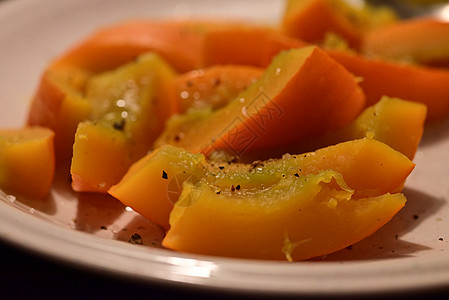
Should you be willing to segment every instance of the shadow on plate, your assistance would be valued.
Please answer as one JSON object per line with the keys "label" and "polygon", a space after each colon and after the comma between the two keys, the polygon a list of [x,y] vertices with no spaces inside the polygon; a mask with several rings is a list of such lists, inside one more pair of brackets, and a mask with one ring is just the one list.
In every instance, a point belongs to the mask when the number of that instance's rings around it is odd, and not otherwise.
{"label": "shadow on plate", "polygon": [[133,211],[129,209],[119,201],[111,196],[106,194],[86,193],[79,193],[77,197],[78,202],[75,222],[75,229],[81,231],[116,240],[154,247],[161,247],[161,242],[165,234],[161,227],[160,227]]}
{"label": "shadow on plate", "polygon": [[449,118],[445,118],[444,120],[437,122],[432,123],[425,126],[424,133],[422,139],[419,146],[424,148],[445,139],[449,139]]}
{"label": "shadow on plate", "polygon": [[401,237],[417,228],[422,222],[434,216],[445,203],[443,199],[432,197],[420,191],[408,188],[402,192],[407,196],[407,202],[404,208],[389,222],[372,235],[355,244],[337,252],[321,257],[315,259],[312,261],[343,261],[366,260],[399,258],[413,256],[417,255],[421,251],[432,249],[428,246],[403,240]]}

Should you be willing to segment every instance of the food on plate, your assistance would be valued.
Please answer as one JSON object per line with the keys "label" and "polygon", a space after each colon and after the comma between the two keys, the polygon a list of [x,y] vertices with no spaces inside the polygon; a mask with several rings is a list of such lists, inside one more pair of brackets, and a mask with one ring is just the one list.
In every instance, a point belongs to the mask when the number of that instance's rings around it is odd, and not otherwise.
{"label": "food on plate", "polygon": [[200,67],[202,63],[202,44],[205,32],[229,23],[209,21],[179,21],[175,20],[161,21],[138,20],[125,22],[102,28],[68,51],[54,62],[50,67],[55,68],[66,66],[95,73],[111,70],[131,61],[137,56],[144,53],[153,52],[157,53],[166,61],[178,71],[185,72]]}
{"label": "food on plate", "polygon": [[[362,139],[339,144],[301,155],[286,155],[282,159],[246,164],[215,163],[206,161],[203,155],[190,153],[174,146],[165,146],[156,150],[132,167],[121,183],[111,189],[110,193],[140,213],[169,230],[163,244],[172,249],[203,254],[250,258],[281,259],[289,258],[283,251],[286,234],[293,242],[299,239],[308,240],[305,251],[300,245],[289,253],[294,259],[304,259],[335,251],[351,244],[370,234],[390,219],[405,204],[405,196],[398,194],[390,196],[389,192],[399,192],[402,184],[415,166],[408,158],[380,142],[370,139]],[[150,179],[158,184],[150,185],[145,182]],[[179,195],[179,200],[173,205],[173,197]],[[173,207],[168,225],[169,212]]]}
{"label": "food on plate", "polygon": [[[371,31],[366,34],[363,41],[362,51],[366,56],[408,63],[422,64],[431,66],[442,67],[449,67],[449,23],[444,21],[433,18],[417,18],[394,23]],[[424,37],[425,43],[418,37]]]}
{"label": "food on plate", "polygon": [[[54,60],[44,71],[29,110],[27,125],[47,127],[46,133],[25,136],[39,136],[44,149],[32,149],[27,138],[21,138],[9,158],[3,155],[11,138],[1,139],[0,180],[3,188],[22,194],[32,189],[12,185],[6,166],[20,155],[20,151],[46,152],[49,170],[42,167],[43,160],[33,163],[45,177],[31,180],[37,187],[28,196],[44,197],[50,188],[55,161],[59,167],[70,163],[71,187],[76,192],[108,193],[166,231],[163,245],[168,249],[193,253],[255,259],[302,260],[334,252],[367,237],[386,223],[405,205],[406,199],[401,190],[414,167],[413,161],[426,125],[449,117],[449,72],[445,37],[449,31],[447,24],[431,19],[403,21],[387,7],[353,6],[342,0],[286,0],[285,12],[278,24],[272,25],[227,20],[199,19],[155,21],[141,20],[126,22],[102,28]],[[413,32],[422,33],[422,39],[414,38]]]}
{"label": "food on plate", "polygon": [[362,78],[360,85],[366,96],[367,105],[375,104],[382,96],[396,97],[425,104],[428,110],[427,122],[429,122],[441,120],[448,117],[449,113],[449,103],[448,99],[449,91],[449,69],[434,68],[418,65],[412,65],[384,60],[378,59],[370,59],[361,55],[343,51],[335,51],[329,50],[329,55],[354,74]]}
{"label": "food on plate", "polygon": [[263,26],[235,25],[214,28],[205,33],[202,48],[202,62],[204,66],[208,66],[220,64],[240,64],[245,65],[260,66],[262,59],[263,48],[268,47],[272,37],[279,35],[279,32],[272,28]]}
{"label": "food on plate", "polygon": [[115,70],[101,73],[91,77],[86,84],[85,97],[90,106],[90,111],[86,121],[82,121],[78,126],[75,137],[71,167],[72,185],[75,191],[106,192],[113,184],[117,183],[126,172],[130,165],[149,151],[153,142],[162,130],[166,119],[173,113],[173,106],[170,102],[171,98],[168,92],[175,74],[171,67],[155,54],[147,54],[138,57],[135,61],[124,65]]}
{"label": "food on plate", "polygon": [[[207,183],[201,182],[197,185],[186,184],[178,202],[170,217],[170,228],[162,244],[169,249],[191,253],[241,258],[297,261],[308,259],[340,250],[370,235],[391,219],[405,204],[405,196],[401,194],[386,194],[375,197],[353,199],[351,189],[344,186],[344,182],[334,171],[325,171],[320,173],[306,176],[299,179],[291,176],[275,185],[270,189],[256,194],[250,193],[223,193],[219,194],[208,188]],[[194,205],[185,204],[184,201],[194,201]],[[340,185],[336,188],[334,182]]]}
{"label": "food on plate", "polygon": [[26,197],[41,199],[45,197],[49,192],[53,181],[55,170],[55,162],[53,141],[54,135],[53,131],[46,128],[38,127],[26,127],[15,129],[0,129],[0,188],[12,193],[16,193]]}
{"label": "food on plate", "polygon": [[296,144],[291,144],[286,147],[266,148],[261,151],[256,151],[241,157],[241,160],[250,161],[256,159],[260,159],[274,157],[279,157],[286,153],[299,153],[313,151],[330,145],[334,145],[338,143],[366,137],[372,138],[382,142],[405,155],[412,161],[417,150],[423,134],[427,111],[426,105],[417,102],[407,101],[401,99],[384,96],[379,102],[367,108],[352,122],[346,126],[335,130],[329,131],[323,135],[314,137]]}
{"label": "food on plate", "polygon": [[[207,161],[203,154],[195,154],[182,149],[169,145],[156,149],[133,165],[120,183],[112,187],[108,192],[113,196],[154,222],[168,229],[168,216],[176,200],[185,180],[195,182],[203,179],[215,186],[217,192],[222,189],[231,189],[232,186],[245,189],[252,188],[254,193],[269,187],[286,176],[300,177],[328,170],[332,170],[339,173],[342,178],[358,197],[365,197],[376,196],[391,192],[399,192],[406,178],[414,167],[413,163],[403,155],[380,142],[369,139],[361,139],[348,142],[320,149],[315,152],[299,155],[289,155],[284,159],[260,161],[249,164],[239,164],[235,163]],[[371,159],[376,156],[376,160]],[[364,164],[364,168],[359,167]]]}
{"label": "food on plate", "polygon": [[59,162],[66,162],[71,160],[74,137],[78,123],[89,117],[91,106],[85,97],[86,85],[92,76],[115,69],[134,60],[138,56],[149,52],[156,53],[174,69],[183,72],[201,67],[201,46],[205,30],[220,25],[209,21],[164,21],[155,22],[149,21],[133,21],[103,28],[55,59],[44,71],[29,110],[27,124],[31,126],[44,126],[52,129],[55,133],[55,152]]}
{"label": "food on plate", "polygon": [[288,0],[282,22],[283,30],[289,35],[303,40],[315,43],[322,43],[326,38],[329,33],[340,35],[352,48],[359,49],[363,41],[365,33],[378,27],[395,22],[397,17],[393,10],[385,7],[372,7],[368,5],[364,5],[360,7],[353,6],[343,0]]}
{"label": "food on plate", "polygon": [[[110,189],[109,193],[144,216],[168,230],[168,216],[181,189],[183,180],[189,177],[200,178],[205,175],[205,157],[175,148],[162,147],[155,150],[133,165],[119,183]],[[405,155],[412,161],[423,133],[426,110],[424,105],[399,99],[386,97],[374,106],[366,109],[356,120],[346,127],[310,141],[311,145],[294,145],[279,153],[300,153],[300,149],[317,149],[342,142],[360,139],[366,137],[380,141]],[[275,151],[279,151],[276,147],[270,157],[279,157]],[[267,153],[256,153],[253,157],[263,157]],[[222,168],[229,169],[230,164],[226,161]],[[331,170],[336,168],[331,165],[327,165]],[[152,195],[150,199],[147,195]],[[170,182],[173,186],[169,187]]]}
{"label": "food on plate", "polygon": [[202,178],[205,173],[206,160],[202,154],[192,153],[176,147],[170,146],[164,146],[153,151],[132,165],[120,182],[110,188],[109,193],[126,205],[131,207],[136,211],[153,222],[161,226],[166,230],[169,228],[169,215],[175,202],[177,201],[182,187],[183,181],[190,177],[197,178]]}
{"label": "food on plate", "polygon": [[171,102],[179,106],[178,111],[184,113],[189,109],[200,109],[209,108],[213,110],[223,107],[251,84],[255,82],[263,73],[265,69],[256,67],[244,65],[216,65],[184,73],[178,76],[174,81],[173,86],[170,91],[174,98]]}
{"label": "food on plate", "polygon": [[90,108],[89,104],[83,96],[83,89],[86,79],[86,74],[71,70],[66,75],[65,71],[58,71],[50,69],[44,71],[30,107],[28,115],[27,125],[32,126],[41,126],[49,128],[54,131],[55,135],[54,140],[56,159],[58,163],[64,163],[71,160],[74,137],[78,123],[87,118]]}
{"label": "food on plate", "polygon": [[382,142],[405,155],[411,160],[414,158],[424,131],[424,126],[427,114],[427,107],[423,104],[385,96],[374,105],[365,109],[358,117],[357,119],[348,126],[336,132],[335,135],[329,133],[328,136],[339,137],[340,141],[361,138],[367,136]]}
{"label": "food on plate", "polygon": [[234,156],[238,156],[247,151],[269,147],[284,146],[346,125],[353,121],[365,105],[365,99],[355,77],[315,45],[282,52],[276,56],[261,77],[224,107],[210,113],[193,113],[175,117],[167,123],[166,128],[154,145],[172,144],[194,152],[200,151],[208,155],[217,150],[223,150]]}

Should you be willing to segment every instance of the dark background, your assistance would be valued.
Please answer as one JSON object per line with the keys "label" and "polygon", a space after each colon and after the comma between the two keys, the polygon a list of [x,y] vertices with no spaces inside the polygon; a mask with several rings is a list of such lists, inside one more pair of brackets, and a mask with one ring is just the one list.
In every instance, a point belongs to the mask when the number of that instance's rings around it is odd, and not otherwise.
{"label": "dark background", "polygon": [[156,299],[171,299],[180,298],[189,299],[194,298],[199,300],[204,299],[225,299],[230,298],[235,299],[254,298],[245,296],[214,291],[205,291],[182,286],[158,284],[149,282],[139,282],[131,278],[125,278],[112,274],[105,274],[93,269],[86,269],[81,266],[70,265],[64,262],[52,259],[0,240],[0,299],[111,299],[127,299],[131,298]]}

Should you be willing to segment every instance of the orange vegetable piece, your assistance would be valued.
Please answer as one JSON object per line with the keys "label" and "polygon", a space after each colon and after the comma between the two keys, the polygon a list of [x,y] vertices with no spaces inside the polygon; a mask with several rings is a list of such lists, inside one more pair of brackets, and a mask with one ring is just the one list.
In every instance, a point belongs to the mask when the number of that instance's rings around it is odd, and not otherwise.
{"label": "orange vegetable piece", "polygon": [[174,250],[199,254],[244,258],[286,260],[302,260],[334,252],[360,240],[371,234],[391,219],[405,204],[405,196],[398,194],[392,195],[387,192],[404,181],[413,168],[413,164],[406,157],[382,143],[374,140],[365,139],[352,141],[321,149],[313,153],[302,155],[287,156],[277,161],[262,162],[252,168],[248,165],[241,167],[241,171],[230,172],[227,176],[219,176],[218,182],[203,180],[196,182],[186,181],[182,192],[170,215],[170,228],[163,242],[164,246]]}
{"label": "orange vegetable piece", "polygon": [[299,39],[293,38],[286,35],[274,28],[261,26],[254,26],[243,24],[229,24],[228,26],[224,26],[211,29],[204,34],[203,50],[203,66],[210,66],[220,64],[232,64],[247,65],[259,67],[264,67],[268,66],[274,56],[278,54],[280,50],[303,47],[310,44]]}
{"label": "orange vegetable piece", "polygon": [[370,137],[384,143],[408,157],[411,160],[413,160],[424,132],[424,128],[427,112],[427,108],[424,104],[415,102],[407,101],[396,98],[383,97],[380,101],[373,106],[369,107],[352,123],[348,126],[339,130],[333,134],[328,134],[328,137],[338,138],[342,141],[366,137]]}
{"label": "orange vegetable piece", "polygon": [[332,32],[337,34],[344,38],[353,48],[359,48],[362,37],[362,32],[350,22],[341,9],[337,9],[342,5],[342,1],[316,0],[296,0],[294,1],[288,1],[282,25],[286,34],[310,42],[319,43],[324,40],[327,33]]}
{"label": "orange vegetable piece", "polygon": [[74,150],[74,155],[71,166],[72,186],[73,190],[78,191],[86,191],[106,193],[109,188],[114,184],[119,182],[130,166],[137,158],[130,157],[130,150],[131,146],[129,141],[123,133],[106,124],[100,124],[85,121],[79,124],[75,137]]}
{"label": "orange vegetable piece", "polygon": [[170,213],[174,204],[178,199],[184,181],[190,178],[203,178],[205,170],[201,167],[205,164],[205,159],[203,155],[199,154],[195,154],[170,146],[166,146],[156,149],[132,165],[120,182],[110,188],[109,193],[126,205],[131,207],[136,211],[153,222],[161,226],[165,229],[169,228],[168,222]]}
{"label": "orange vegetable piece", "polygon": [[402,64],[376,59],[369,59],[365,57],[347,52],[341,51],[328,51],[329,55],[354,74],[362,79],[360,85],[365,93],[367,101],[367,105],[372,105],[378,101],[384,95],[422,103],[426,105],[428,110],[427,117],[427,121],[434,121],[442,119],[449,115],[449,70]]}
{"label": "orange vegetable piece", "polygon": [[235,25],[218,28],[209,31],[204,35],[203,48],[203,66],[209,66],[219,64],[238,64],[245,65],[260,66],[262,58],[261,59],[262,50],[270,37],[279,33],[274,29],[269,27],[243,25]]}
{"label": "orange vegetable piece", "polygon": [[204,21],[147,21],[143,20],[117,24],[98,31],[62,56],[55,64],[69,65],[78,68],[95,72],[100,72],[110,70],[130,61],[137,56],[147,52],[155,52],[180,72],[184,72],[201,67],[201,50],[204,31],[214,26],[214,22]]}
{"label": "orange vegetable piece", "polygon": [[0,188],[4,189],[9,192],[16,193],[26,197],[39,199],[43,198],[48,194],[52,184],[55,170],[54,144],[53,143],[54,133],[50,130],[46,128],[36,127],[28,127],[17,129],[0,129]]}
{"label": "orange vegetable piece", "polygon": [[144,53],[154,51],[171,65],[181,72],[185,72],[203,67],[203,48],[204,34],[214,28],[238,26],[227,22],[206,21],[136,21],[118,24],[101,29],[53,61],[48,67],[42,76],[41,81],[33,99],[28,115],[27,124],[31,126],[42,126],[50,128],[55,131],[55,142],[56,154],[58,161],[66,162],[71,158],[75,132],[79,122],[83,120],[89,115],[90,105],[84,98],[86,83],[92,76],[102,72],[109,71],[133,60],[138,56]]}
{"label": "orange vegetable piece", "polygon": [[385,96],[378,102],[372,106],[366,108],[355,120],[345,127],[335,130],[330,131],[323,135],[295,144],[280,148],[268,149],[263,149],[263,151],[249,153],[242,159],[245,161],[252,161],[256,159],[266,159],[274,157],[280,157],[286,153],[299,153],[312,151],[335,144],[356,139],[360,139],[366,137],[372,138],[382,142],[405,155],[412,161],[417,150],[423,134],[426,117],[427,108],[424,104]]}
{"label": "orange vegetable piece", "polygon": [[71,158],[75,132],[77,127],[78,123],[88,116],[90,109],[90,104],[87,102],[82,94],[80,86],[84,86],[86,79],[85,75],[81,73],[68,71],[47,70],[42,76],[37,92],[35,94],[28,113],[27,125],[32,126],[41,126],[49,128],[55,132],[54,140],[56,161],[61,162],[68,162]]}
{"label": "orange vegetable piece", "polygon": [[314,43],[322,43],[328,34],[336,34],[345,40],[351,48],[359,49],[362,43],[364,33],[372,29],[394,22],[397,18],[393,10],[383,7],[377,8],[366,5],[359,7],[353,6],[342,0],[288,0],[285,12],[282,22],[282,28],[285,33],[290,36]]}
{"label": "orange vegetable piece", "polygon": [[247,151],[258,149],[281,146],[321,134],[329,130],[345,126],[355,119],[365,105],[364,96],[355,79],[348,71],[329,57],[325,52],[313,46],[281,52],[274,60],[260,79],[240,94],[226,106],[209,114],[196,114],[173,118],[162,135],[155,143],[156,147],[165,144],[172,144],[194,152],[202,151],[208,155],[217,150],[223,150],[234,156],[238,156]]}
{"label": "orange vegetable piece", "polygon": [[449,23],[439,20],[431,18],[416,18],[401,21],[387,26],[370,31],[365,34],[362,49],[363,53],[368,56],[383,59],[409,62],[413,63],[445,67],[449,67]]}
{"label": "orange vegetable piece", "polygon": [[90,77],[98,73],[114,69],[134,59],[139,55],[151,51],[156,51],[180,70],[185,71],[200,67],[202,59],[201,52],[203,31],[214,23],[206,21],[202,22],[173,21],[169,22],[135,21],[103,28],[56,59],[50,64],[42,76],[39,86],[34,96],[28,115],[27,124],[31,126],[42,126],[50,128],[55,131],[55,149],[58,162],[67,162],[71,159],[75,132],[79,122],[83,120],[89,115],[90,105],[84,98],[85,86]]}
{"label": "orange vegetable piece", "polygon": [[210,67],[191,71],[178,76],[174,81],[174,88],[172,89],[174,98],[173,103],[178,103],[180,107],[179,112],[185,112],[190,108],[198,109],[208,107],[212,109],[217,109],[224,106],[240,92],[256,81],[263,73],[263,69],[251,66],[237,65],[215,65]]}
{"label": "orange vegetable piece", "polygon": [[282,51],[289,50],[295,48],[300,48],[311,45],[311,43],[306,42],[300,39],[295,38],[282,34],[275,34],[268,37],[264,47],[263,47],[261,55],[261,66],[265,67],[269,66],[275,56],[279,54]]}
{"label": "orange vegetable piece", "polygon": [[157,149],[134,164],[120,182],[109,190],[110,194],[152,221],[167,229],[169,228],[168,220],[169,214],[180,193],[184,181],[196,182],[202,179],[216,186],[227,190],[234,186],[260,188],[260,185],[268,186],[276,182],[285,175],[302,176],[310,174],[317,174],[325,170],[331,169],[341,174],[346,182],[355,192],[358,197],[378,196],[395,190],[402,185],[405,179],[414,168],[414,164],[403,155],[378,141],[368,139],[366,140],[357,140],[318,150],[314,153],[285,157],[279,160],[271,160],[254,164],[246,164],[207,163],[203,155],[191,153],[182,149],[168,145]]}
{"label": "orange vegetable piece", "polygon": [[[175,206],[170,218],[171,227],[163,241],[162,245],[172,250],[205,255],[252,259],[300,261],[335,252],[363,239],[376,231],[385,224],[404,206],[406,199],[402,194],[388,194],[376,197],[357,199],[351,198],[351,191],[344,188],[336,189],[328,186],[329,181],[336,180],[327,172],[299,179],[291,177],[273,188],[286,194],[277,194],[271,190],[257,195],[218,195],[202,183],[198,186],[187,185],[181,195],[182,199],[194,197],[194,205],[187,205],[182,202]],[[198,196],[191,196],[191,190],[202,189]],[[296,191],[288,192],[287,183]]]}
{"label": "orange vegetable piece", "polygon": [[131,164],[146,154],[151,148],[152,144],[163,128],[166,119],[173,111],[168,92],[175,75],[172,69],[157,54],[149,53],[140,56],[133,62],[124,65],[112,71],[102,73],[94,76],[88,81],[86,89],[86,99],[91,105],[89,117],[92,122],[83,122],[78,126],[73,147],[73,155],[71,167],[72,181],[72,186],[76,191],[107,192],[110,186],[118,182]]}

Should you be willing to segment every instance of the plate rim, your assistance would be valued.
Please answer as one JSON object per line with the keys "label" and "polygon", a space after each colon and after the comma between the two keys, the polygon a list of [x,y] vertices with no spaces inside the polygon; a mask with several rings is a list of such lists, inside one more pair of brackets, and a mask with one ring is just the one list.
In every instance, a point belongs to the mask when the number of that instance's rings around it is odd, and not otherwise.
{"label": "plate rim", "polygon": [[[7,203],[7,199],[0,202],[0,237],[9,243],[37,253],[47,258],[63,262],[73,267],[78,264],[98,272],[145,282],[199,289],[208,289],[239,293],[316,296],[343,295],[374,295],[380,293],[408,292],[447,287],[449,280],[449,261],[442,265],[441,259],[432,257],[418,263],[411,258],[392,265],[393,259],[321,262],[311,261],[289,263],[285,262],[236,259],[173,252],[169,250],[129,244],[125,242],[103,238],[64,227],[16,208],[13,203]],[[280,280],[273,282],[273,276]],[[387,279],[384,274],[389,274]]]}

